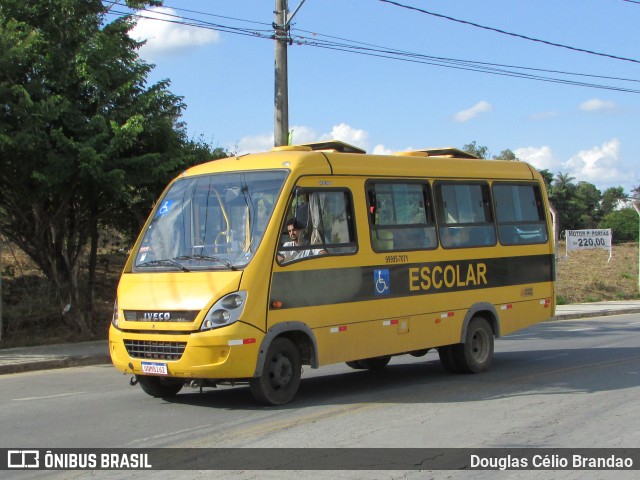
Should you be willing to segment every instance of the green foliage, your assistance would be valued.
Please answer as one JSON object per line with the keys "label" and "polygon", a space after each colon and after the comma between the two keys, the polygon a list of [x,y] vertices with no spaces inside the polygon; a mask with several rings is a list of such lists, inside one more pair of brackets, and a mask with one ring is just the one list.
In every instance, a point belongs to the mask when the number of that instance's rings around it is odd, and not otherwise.
{"label": "green foliage", "polygon": [[476,157],[484,159],[488,158],[488,147],[484,146],[478,146],[475,140],[470,143],[471,144],[467,144],[462,147],[462,150],[476,156]]}
{"label": "green foliage", "polygon": [[498,160],[519,161],[519,160],[513,151],[509,149],[504,149],[499,155],[495,156],[493,156],[493,159]]}
{"label": "green foliage", "polygon": [[[3,234],[23,249],[41,269],[54,286],[61,306],[72,305],[66,320],[83,332],[90,328],[91,301],[95,266],[90,265],[88,282],[80,282],[79,275],[81,261],[89,244],[93,259],[97,248],[98,224],[123,226],[123,219],[132,219],[127,228],[134,229],[136,215],[145,216],[161,190],[178,172],[212,154],[223,156],[225,152],[215,151],[200,141],[188,141],[180,116],[184,106],[181,98],[171,93],[167,80],[148,86],[147,78],[152,66],[140,60],[136,52],[141,44],[127,36],[134,23],[128,16],[106,23],[105,16],[112,4],[105,5],[99,0],[3,0],[0,13],[0,99],[3,106],[0,110],[0,227]],[[142,6],[151,2],[136,0],[127,3]]]}
{"label": "green foliage", "polygon": [[543,178],[543,180],[548,191],[550,190],[553,180],[554,176],[552,172],[551,172],[547,169],[541,169],[543,170],[539,170],[539,172]]}
{"label": "green foliage", "polygon": [[598,226],[600,228],[611,228],[613,233],[613,241],[616,243],[621,243],[637,241],[639,233],[639,220],[637,212],[632,208],[626,208],[614,211],[606,215],[602,220]]}
{"label": "green foliage", "polygon": [[576,186],[574,198],[570,202],[575,210],[580,213],[579,220],[580,228],[585,228],[587,229],[596,228],[600,213],[600,205],[601,193],[593,184],[582,181]]}
{"label": "green foliage", "polygon": [[618,205],[620,201],[625,199],[626,195],[623,188],[619,186],[620,187],[610,187],[603,193],[600,207],[601,209],[601,215],[605,216],[614,211]]}

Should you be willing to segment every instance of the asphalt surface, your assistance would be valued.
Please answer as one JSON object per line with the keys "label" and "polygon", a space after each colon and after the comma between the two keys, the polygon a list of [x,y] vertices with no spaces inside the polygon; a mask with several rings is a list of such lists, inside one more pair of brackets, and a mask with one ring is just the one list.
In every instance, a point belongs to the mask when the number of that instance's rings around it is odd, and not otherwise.
{"label": "asphalt surface", "polygon": [[[9,374],[30,371],[110,363],[107,339],[96,341],[14,348],[0,349],[0,374]],[[640,300],[632,300],[630,301],[616,301],[566,305],[557,306],[555,320],[563,320],[635,313],[640,313]]]}

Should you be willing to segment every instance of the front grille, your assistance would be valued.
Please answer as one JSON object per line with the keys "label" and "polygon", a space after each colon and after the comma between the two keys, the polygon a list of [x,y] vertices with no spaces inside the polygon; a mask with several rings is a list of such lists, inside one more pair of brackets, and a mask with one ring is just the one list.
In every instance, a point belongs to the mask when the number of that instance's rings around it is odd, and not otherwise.
{"label": "front grille", "polygon": [[124,310],[124,318],[128,321],[151,322],[157,323],[168,322],[180,322],[185,323],[193,322],[200,312],[201,311],[153,311],[131,310]]}
{"label": "front grille", "polygon": [[181,357],[186,347],[186,342],[151,341],[139,340],[123,340],[129,355],[133,358],[146,359],[169,360],[180,360]]}

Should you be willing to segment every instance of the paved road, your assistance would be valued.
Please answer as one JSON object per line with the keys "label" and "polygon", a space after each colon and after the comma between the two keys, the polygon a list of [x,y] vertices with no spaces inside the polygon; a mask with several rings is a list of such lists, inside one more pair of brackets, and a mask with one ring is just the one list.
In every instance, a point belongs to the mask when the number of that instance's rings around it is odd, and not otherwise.
{"label": "paved road", "polygon": [[[22,348],[0,349],[0,375],[28,371],[86,365],[106,364],[110,363],[106,339],[101,341]],[[601,302],[557,306],[556,319],[563,320],[629,313],[640,313],[640,300]]]}
{"label": "paved road", "polygon": [[[292,404],[276,408],[256,407],[246,387],[227,388],[183,393],[172,401],[150,398],[137,387],[127,386],[128,378],[107,365],[51,370],[0,376],[0,448],[115,447],[375,447],[379,448],[612,447],[640,447],[640,418],[637,399],[640,395],[640,313],[579,320],[544,323],[497,341],[493,370],[479,375],[452,375],[445,373],[433,352],[422,358],[396,357],[385,371],[377,372],[354,371],[341,364],[305,372],[299,396]],[[409,472],[331,472],[332,478],[495,478],[495,472]],[[170,478],[327,478],[327,472],[256,472],[240,470],[229,472],[174,472]],[[572,472],[562,472],[563,479],[594,478],[635,478],[627,472]],[[95,478],[95,472],[35,472],[24,478]],[[500,478],[552,478],[537,472],[501,472]],[[129,478],[124,473],[110,472],[108,478]],[[138,478],[150,478],[143,471]]]}

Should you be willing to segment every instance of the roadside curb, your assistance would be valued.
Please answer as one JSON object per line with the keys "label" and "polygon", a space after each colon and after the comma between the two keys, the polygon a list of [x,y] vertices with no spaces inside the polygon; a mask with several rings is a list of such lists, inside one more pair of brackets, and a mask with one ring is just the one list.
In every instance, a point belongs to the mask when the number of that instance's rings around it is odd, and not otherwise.
{"label": "roadside curb", "polygon": [[[105,339],[96,341],[73,344],[54,345],[37,347],[20,347],[4,350],[0,349],[0,375],[75,367],[111,364],[111,360],[108,350],[108,341]],[[546,322],[571,320],[640,313],[640,302],[634,301],[626,305],[616,302],[597,304],[579,304],[560,306],[556,310],[556,315]]]}
{"label": "roadside curb", "polygon": [[74,356],[62,358],[57,358],[6,364],[0,365],[0,375],[16,373],[22,373],[32,371],[58,369],[73,367],[107,364],[111,362],[109,354],[99,354],[97,355],[92,355]]}
{"label": "roadside curb", "polygon": [[606,316],[620,315],[640,313],[640,307],[628,307],[630,308],[618,309],[605,310],[594,312],[572,312],[564,314],[557,315],[546,321],[557,321],[577,319],[590,318],[594,318]]}

